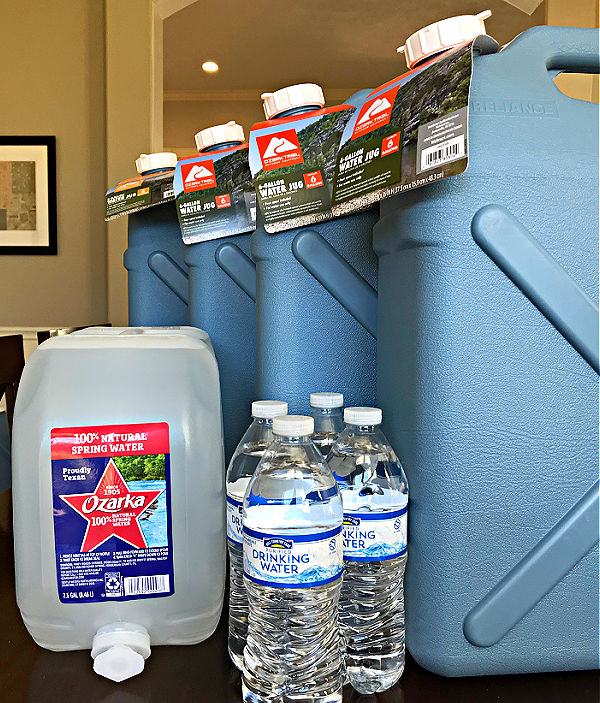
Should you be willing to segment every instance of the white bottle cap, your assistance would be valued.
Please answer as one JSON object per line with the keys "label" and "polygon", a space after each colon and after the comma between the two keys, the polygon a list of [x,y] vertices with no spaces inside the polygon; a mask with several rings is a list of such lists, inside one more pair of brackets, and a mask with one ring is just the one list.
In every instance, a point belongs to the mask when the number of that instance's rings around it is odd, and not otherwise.
{"label": "white bottle cap", "polygon": [[272,93],[263,93],[261,97],[265,114],[268,120],[280,113],[294,108],[312,105],[324,106],[325,102],[323,91],[319,85],[311,83],[299,84],[283,88]]}
{"label": "white bottle cap", "polygon": [[291,437],[310,436],[314,431],[314,421],[312,417],[299,415],[286,415],[277,417],[273,420],[273,433],[280,436]]}
{"label": "white bottle cap", "polygon": [[213,126],[202,130],[195,134],[195,140],[198,151],[205,149],[220,143],[235,142],[243,143],[244,139],[244,131],[242,126],[233,121],[230,121],[226,123]]}
{"label": "white bottle cap", "polygon": [[252,402],[252,408],[251,412],[253,417],[257,418],[270,419],[274,418],[278,416],[287,415],[288,411],[288,403],[283,401],[265,400],[261,400]]}
{"label": "white bottle cap", "polygon": [[310,405],[314,408],[337,408],[343,406],[343,393],[325,392],[310,393]]}
{"label": "white bottle cap", "polygon": [[448,18],[425,27],[414,33],[407,39],[405,44],[397,49],[398,54],[404,52],[408,68],[412,68],[424,59],[469,41],[480,35],[486,35],[484,20],[489,18],[493,12],[489,10],[485,10],[476,15],[465,15]]}
{"label": "white bottle cap", "polygon": [[357,425],[377,425],[382,423],[382,409],[371,407],[349,407],[344,409],[344,422],[348,424]]}
{"label": "white bottle cap", "polygon": [[106,625],[99,629],[93,639],[91,655],[94,660],[94,671],[98,674],[114,681],[120,682],[143,672],[145,660],[150,654],[150,636],[145,628],[136,624],[123,622]]}
{"label": "white bottle cap", "polygon": [[175,168],[177,161],[177,155],[172,152],[158,152],[160,153],[142,154],[136,161],[136,170],[141,174],[151,170]]}

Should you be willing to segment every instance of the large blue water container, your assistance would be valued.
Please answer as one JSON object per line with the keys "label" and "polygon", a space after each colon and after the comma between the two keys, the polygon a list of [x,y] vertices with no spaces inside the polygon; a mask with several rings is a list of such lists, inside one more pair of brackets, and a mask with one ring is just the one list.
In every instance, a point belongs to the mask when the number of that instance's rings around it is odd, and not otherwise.
{"label": "large blue water container", "polygon": [[[376,316],[377,260],[372,249],[372,229],[378,218],[378,209],[275,234],[267,234],[259,214],[251,243],[252,256],[256,264],[256,397],[287,400],[291,412],[310,413],[309,396],[311,392],[326,391],[343,392],[345,405],[372,405],[375,401],[376,373]],[[323,104],[299,107],[267,117],[286,117],[317,109]],[[345,104],[355,104],[371,91],[363,90],[348,98]]]}
{"label": "large blue water container", "polygon": [[[189,323],[208,332],[219,364],[226,461],[229,461],[248,425],[248,411],[254,398],[255,353],[256,283],[255,267],[250,255],[250,233],[221,239],[210,240],[185,246],[184,260],[189,273]],[[208,153],[239,146],[244,140],[243,128],[234,122],[201,130],[195,137],[200,153]]]}
{"label": "large blue water container", "polygon": [[382,217],[373,234],[379,260],[378,355],[378,400],[384,411],[385,430],[403,460],[411,487],[408,566],[406,576],[407,645],[414,658],[428,670],[450,676],[597,668],[599,663],[598,460],[598,105],[565,97],[552,81],[559,71],[599,72],[598,30],[540,27],[524,32],[497,55],[475,56],[469,114],[469,167],[466,173],[382,202]]}
{"label": "large blue water container", "polygon": [[184,249],[174,201],[132,213],[128,217],[128,247],[124,254],[124,265],[128,272],[128,305],[130,326],[167,326],[187,324],[188,318],[187,300],[188,294],[188,286],[186,268],[183,258]]}

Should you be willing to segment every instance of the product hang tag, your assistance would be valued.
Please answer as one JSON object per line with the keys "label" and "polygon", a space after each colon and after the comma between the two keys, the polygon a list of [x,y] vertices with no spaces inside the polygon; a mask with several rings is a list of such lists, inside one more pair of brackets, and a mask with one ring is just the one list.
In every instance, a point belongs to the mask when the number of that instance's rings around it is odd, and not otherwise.
{"label": "product hang tag", "polygon": [[189,244],[222,238],[253,231],[256,225],[256,197],[248,164],[248,145],[241,145],[180,160],[177,164],[174,179],[174,186],[178,218],[184,243]]}
{"label": "product hang tag", "polygon": [[335,217],[355,213],[385,198],[464,172],[468,164],[468,109],[473,53],[495,53],[498,49],[497,43],[488,36],[481,36],[473,41],[445,53],[374,90],[356,109],[342,136],[333,179],[332,211]]}
{"label": "product hang tag", "polygon": [[168,169],[160,172],[146,175],[140,175],[122,181],[107,191],[105,199],[105,221],[109,221],[118,217],[174,200],[173,179],[173,169]]}
{"label": "product hang tag", "polygon": [[352,106],[342,105],[281,119],[274,119],[254,125],[250,134],[250,146],[249,161],[254,184],[266,231],[272,233],[309,225],[333,218],[331,197],[336,158],[341,137],[354,111]]}

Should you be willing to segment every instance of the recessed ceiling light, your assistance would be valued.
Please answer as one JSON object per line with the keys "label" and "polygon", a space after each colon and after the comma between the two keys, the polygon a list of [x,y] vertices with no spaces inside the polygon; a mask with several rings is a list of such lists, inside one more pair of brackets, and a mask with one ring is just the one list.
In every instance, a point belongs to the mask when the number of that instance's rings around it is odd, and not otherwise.
{"label": "recessed ceiling light", "polygon": [[213,61],[207,61],[202,64],[202,70],[206,72],[211,73],[218,72],[219,68],[218,64]]}

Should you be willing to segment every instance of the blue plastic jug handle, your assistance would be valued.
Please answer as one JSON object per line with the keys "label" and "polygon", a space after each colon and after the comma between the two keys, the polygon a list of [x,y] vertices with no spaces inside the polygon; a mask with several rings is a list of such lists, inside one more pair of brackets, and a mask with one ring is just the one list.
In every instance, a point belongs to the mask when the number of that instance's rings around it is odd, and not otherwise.
{"label": "blue plastic jug handle", "polygon": [[365,328],[372,336],[376,338],[377,322],[377,293],[361,275],[320,235],[316,232],[311,230],[304,230],[294,237],[292,244],[292,251],[295,257],[314,278]]}
{"label": "blue plastic jug handle", "polygon": [[220,268],[255,302],[256,300],[256,267],[254,262],[236,245],[232,243],[224,243],[217,248],[215,252],[215,259]]}
{"label": "blue plastic jug handle", "polygon": [[560,265],[507,209],[498,205],[486,205],[473,216],[471,227],[473,237],[480,247],[590,365],[598,374],[599,368],[599,313],[597,305]]}
{"label": "blue plastic jug handle", "polygon": [[594,547],[598,541],[599,510],[600,500],[599,496],[600,482],[596,482],[585,494],[511,571],[471,610],[464,620],[463,629],[466,639],[475,646],[486,647],[496,644]]}
{"label": "blue plastic jug handle", "polygon": [[188,278],[186,273],[167,253],[160,251],[154,251],[148,257],[148,266],[161,281],[178,297],[186,304],[188,304]]}
{"label": "blue plastic jug handle", "polygon": [[570,27],[541,26],[532,28],[515,38],[499,55],[504,57],[515,68],[522,70],[523,65],[530,67],[537,63],[541,72],[554,74],[561,71],[596,74],[600,72],[600,59],[599,44],[600,34],[598,29]]}

